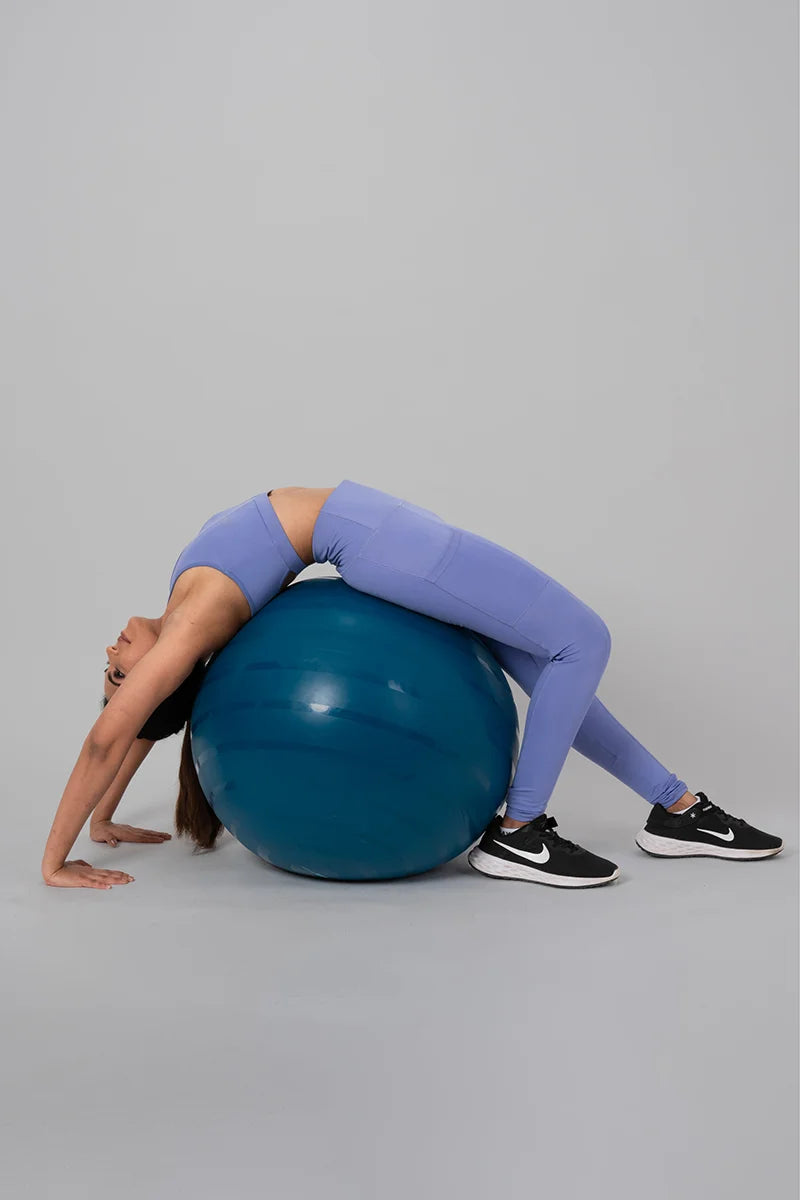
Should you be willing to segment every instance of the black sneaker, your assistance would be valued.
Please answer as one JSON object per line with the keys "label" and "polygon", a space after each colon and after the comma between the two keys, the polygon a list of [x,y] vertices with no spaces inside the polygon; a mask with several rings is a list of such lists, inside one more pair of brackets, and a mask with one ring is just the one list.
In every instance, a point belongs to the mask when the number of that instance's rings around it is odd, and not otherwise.
{"label": "black sneaker", "polygon": [[522,880],[564,887],[591,887],[609,882],[619,876],[619,869],[614,863],[588,852],[555,832],[556,818],[542,814],[510,833],[500,832],[501,815],[497,814],[490,823],[479,842],[468,854],[468,862],[477,871],[496,878]]}
{"label": "black sneaker", "polygon": [[649,854],[664,857],[709,856],[736,859],[754,859],[775,855],[783,849],[783,840],[755,828],[742,819],[732,816],[710,801],[704,792],[698,791],[695,795],[699,802],[683,812],[671,813],[660,804],[654,804],[644,827],[636,837],[636,843]]}

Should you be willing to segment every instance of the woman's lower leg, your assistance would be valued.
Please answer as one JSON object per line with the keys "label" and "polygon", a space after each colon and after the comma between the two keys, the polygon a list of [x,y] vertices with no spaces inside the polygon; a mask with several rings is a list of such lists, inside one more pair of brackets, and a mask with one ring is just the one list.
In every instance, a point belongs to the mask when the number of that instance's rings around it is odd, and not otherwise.
{"label": "woman's lower leg", "polygon": [[[544,811],[568,753],[583,723],[610,654],[610,635],[607,627],[599,616],[579,601],[562,600],[560,612],[562,634],[568,630],[571,637],[542,665],[532,689],[515,774],[507,795],[507,816],[522,822],[532,820]],[[565,620],[565,606],[570,608]]]}
{"label": "woman's lower leg", "polygon": [[694,801],[694,797],[688,792],[685,781],[672,773],[626,729],[596,696],[573,743],[575,749],[585,757],[602,767],[651,804],[659,804],[670,810],[677,804],[684,808]]}
{"label": "woman's lower leg", "polygon": [[[673,805],[668,808],[667,811],[674,812],[680,812],[695,802],[696,797],[687,790],[682,797]],[[518,828],[527,823],[527,820],[510,818],[506,812],[501,821],[501,828]]]}
{"label": "woman's lower leg", "polygon": [[[676,812],[688,807],[697,798],[687,790],[685,782],[672,773],[641,744],[613,715],[595,694],[589,705],[571,746],[582,755],[602,767],[651,804],[660,803],[669,811]],[[504,671],[531,697],[548,661],[494,639],[483,638]],[[529,753],[530,744],[527,735],[523,740],[514,780],[523,786],[533,761]],[[519,811],[518,806],[508,803],[503,821],[504,828],[518,827],[532,818],[529,808]],[[513,787],[509,792],[509,802],[514,800]]]}

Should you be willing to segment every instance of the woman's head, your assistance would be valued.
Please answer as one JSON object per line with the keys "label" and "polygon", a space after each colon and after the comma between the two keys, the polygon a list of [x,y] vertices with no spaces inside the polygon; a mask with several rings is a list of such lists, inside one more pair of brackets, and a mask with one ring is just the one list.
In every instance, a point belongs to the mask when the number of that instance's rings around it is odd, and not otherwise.
{"label": "woman's head", "polygon": [[[124,687],[125,678],[135,665],[157,641],[161,626],[161,620],[132,616],[114,644],[106,647],[107,661],[104,671],[104,693],[101,706],[105,707],[115,692]],[[172,694],[164,699],[150,716],[137,737],[152,740],[159,740],[180,731],[189,718],[194,700],[205,673],[205,657],[197,661],[191,673]]]}
{"label": "woman's head", "polygon": [[119,635],[115,643],[106,647],[107,662],[104,671],[104,697],[106,702],[110,699],[133,667],[156,642],[160,634],[162,620],[143,617],[131,617]]}

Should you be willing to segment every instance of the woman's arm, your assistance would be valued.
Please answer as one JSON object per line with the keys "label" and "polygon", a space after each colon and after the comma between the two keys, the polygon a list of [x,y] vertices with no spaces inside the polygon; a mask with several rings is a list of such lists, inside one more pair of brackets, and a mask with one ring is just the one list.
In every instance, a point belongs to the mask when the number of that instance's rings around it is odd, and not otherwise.
{"label": "woman's arm", "polygon": [[[106,706],[85,740],[60,802],[47,840],[41,868],[45,882],[68,886],[108,886],[112,883],[127,882],[132,878],[121,872],[100,872],[91,868],[82,860],[76,860],[82,869],[69,871],[66,864],[67,856],[87,818],[107,792],[131,749],[137,734],[156,707],[187,678],[197,660],[205,651],[196,630],[186,623],[174,622],[169,630],[165,629],[156,643],[130,670],[124,682]],[[85,867],[94,876],[104,876],[106,882],[82,881]],[[82,877],[76,883],[72,876]]]}
{"label": "woman's arm", "polygon": [[136,771],[156,742],[146,739],[136,738],[132,744],[111,784],[92,813],[92,823],[111,819],[129,783]]}
{"label": "woman's arm", "polygon": [[[48,836],[41,867],[42,878],[49,884],[66,864],[67,856],[87,818],[111,785],[130,747],[121,745],[106,749],[97,746],[87,737],[69,778]],[[95,875],[109,876],[107,883],[130,881],[131,877],[122,872],[104,872],[94,871]]]}
{"label": "woman's arm", "polygon": [[92,813],[90,823],[90,835],[93,841],[106,843],[115,846],[121,841],[145,842],[150,843],[161,842],[170,838],[170,834],[147,829],[141,829],[128,825],[121,825],[113,822],[112,817],[131,779],[154,745],[154,741],[137,737],[132,744],[113,781]]}

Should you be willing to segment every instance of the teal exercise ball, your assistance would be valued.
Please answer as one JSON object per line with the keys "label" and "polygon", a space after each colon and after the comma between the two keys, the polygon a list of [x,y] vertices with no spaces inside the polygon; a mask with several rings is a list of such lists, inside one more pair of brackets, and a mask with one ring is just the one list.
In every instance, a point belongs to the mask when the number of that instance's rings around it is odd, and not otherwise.
{"label": "teal exercise ball", "polygon": [[293,584],[257,612],[210,662],[190,718],[192,756],[203,792],[220,821],[245,847],[272,865],[298,874],[334,880],[382,880],[417,875],[455,858],[478,838],[504,800],[519,750],[517,712],[506,677],[480,636],[464,627],[445,623],[355,589],[337,577],[320,577]]}

